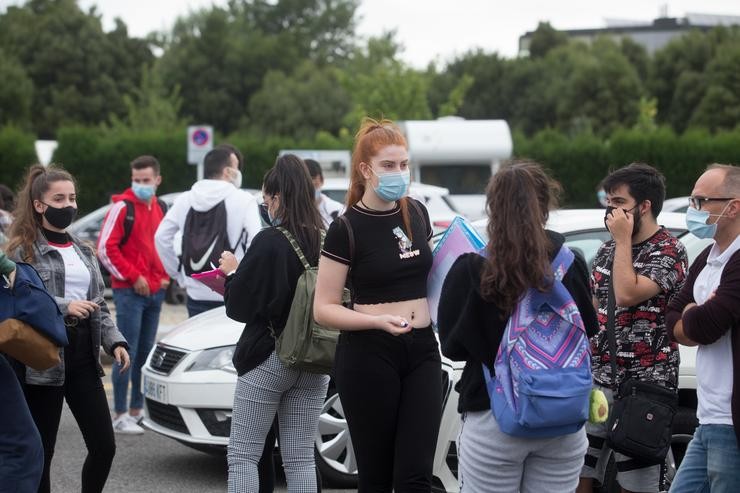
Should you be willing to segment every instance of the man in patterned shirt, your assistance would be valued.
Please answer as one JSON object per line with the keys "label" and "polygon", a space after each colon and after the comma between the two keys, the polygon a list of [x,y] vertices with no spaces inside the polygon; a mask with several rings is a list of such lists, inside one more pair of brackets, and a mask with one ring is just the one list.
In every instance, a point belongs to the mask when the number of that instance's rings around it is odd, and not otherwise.
{"label": "man in patterned shirt", "polygon": [[[665,323],[665,315],[668,301],[682,287],[688,266],[687,254],[682,244],[656,221],[665,197],[664,177],[649,165],[635,163],[615,171],[605,178],[603,184],[608,203],[604,222],[613,237],[600,248],[594,261],[591,280],[595,306],[598,310],[600,330],[592,339],[592,367],[595,386],[604,391],[611,405],[613,398],[612,391],[628,378],[659,384],[673,389],[677,388],[679,361],[678,345],[670,340]],[[605,444],[606,424],[593,425],[589,423],[587,427],[589,446],[577,493],[593,492],[593,478],[602,482],[611,451]],[[624,492],[658,492],[660,477],[660,465],[647,466],[621,454],[615,454],[618,481]],[[617,370],[616,381],[612,374],[607,326],[608,287],[613,282],[616,305],[614,317],[617,348],[616,362]]]}

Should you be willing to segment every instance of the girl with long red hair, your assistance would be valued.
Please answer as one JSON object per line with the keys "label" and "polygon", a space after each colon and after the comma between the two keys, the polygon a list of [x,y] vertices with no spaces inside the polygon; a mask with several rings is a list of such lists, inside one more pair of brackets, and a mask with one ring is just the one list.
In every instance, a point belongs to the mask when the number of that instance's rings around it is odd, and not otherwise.
{"label": "girl with long red hair", "polygon": [[[441,371],[438,344],[433,331],[426,296],[426,279],[432,264],[430,243],[432,230],[427,211],[421,203],[406,196],[410,179],[407,142],[399,129],[391,121],[366,119],[356,135],[346,213],[330,226],[321,255],[313,314],[318,322],[342,330],[335,359],[335,381],[348,422],[358,466],[360,492],[431,492],[433,459],[441,411]],[[348,278],[353,288],[353,305],[352,309],[342,306],[342,291]]]}

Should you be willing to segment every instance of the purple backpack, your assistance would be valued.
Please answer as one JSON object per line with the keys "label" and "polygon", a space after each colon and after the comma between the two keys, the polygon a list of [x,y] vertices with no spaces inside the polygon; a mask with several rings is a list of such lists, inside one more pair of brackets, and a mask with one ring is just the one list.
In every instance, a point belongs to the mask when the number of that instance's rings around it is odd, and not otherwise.
{"label": "purple backpack", "polygon": [[574,259],[574,253],[563,245],[552,264],[554,279],[551,289],[544,293],[530,287],[516,307],[508,322],[494,364],[495,377],[483,363],[483,370],[491,403],[491,408],[500,429],[507,434],[520,437],[552,437],[573,433],[579,430],[588,418],[590,392],[592,387],[590,344],[578,309],[572,297],[561,281]]}

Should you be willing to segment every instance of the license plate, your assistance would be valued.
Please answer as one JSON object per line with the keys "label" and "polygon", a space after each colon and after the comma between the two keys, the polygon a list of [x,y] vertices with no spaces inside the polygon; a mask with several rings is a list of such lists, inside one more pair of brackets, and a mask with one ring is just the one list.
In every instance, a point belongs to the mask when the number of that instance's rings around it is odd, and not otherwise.
{"label": "license plate", "polygon": [[144,376],[143,383],[143,393],[146,397],[161,403],[168,404],[167,395],[167,385],[146,376]]}

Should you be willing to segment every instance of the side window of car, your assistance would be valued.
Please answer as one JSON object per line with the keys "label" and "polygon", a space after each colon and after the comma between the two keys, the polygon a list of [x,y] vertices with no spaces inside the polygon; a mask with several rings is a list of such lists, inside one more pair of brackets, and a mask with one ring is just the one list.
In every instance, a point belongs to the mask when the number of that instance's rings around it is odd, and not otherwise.
{"label": "side window of car", "polygon": [[573,232],[565,234],[566,239],[565,244],[573,250],[582,254],[587,264],[590,268],[600,246],[611,237],[608,231],[604,230],[592,230],[590,231]]}

